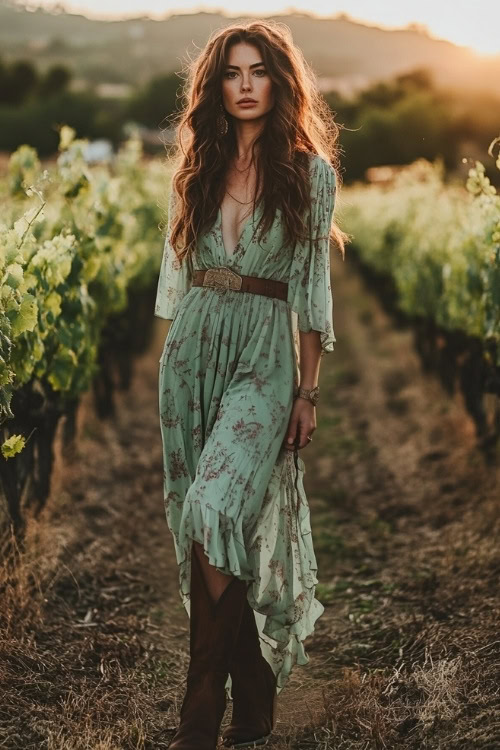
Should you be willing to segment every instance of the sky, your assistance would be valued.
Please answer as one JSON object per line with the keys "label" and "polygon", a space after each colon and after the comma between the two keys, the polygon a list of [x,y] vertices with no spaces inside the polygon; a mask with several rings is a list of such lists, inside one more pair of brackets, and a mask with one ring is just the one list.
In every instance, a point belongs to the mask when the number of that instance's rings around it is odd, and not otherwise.
{"label": "sky", "polygon": [[232,0],[226,3],[222,2],[201,4],[187,0],[67,0],[60,2],[53,0],[34,0],[30,5],[48,7],[61,6],[68,10],[81,13],[89,17],[106,19],[148,15],[154,18],[162,18],[171,13],[189,13],[201,10],[209,12],[218,11],[231,17],[239,15],[264,17],[273,14],[293,11],[311,13],[320,16],[329,17],[344,13],[355,20],[388,28],[400,28],[412,23],[425,27],[433,37],[449,40],[460,45],[470,47],[481,54],[500,54],[500,0],[383,0],[383,2],[372,0],[310,0],[306,3],[292,6],[271,0]]}

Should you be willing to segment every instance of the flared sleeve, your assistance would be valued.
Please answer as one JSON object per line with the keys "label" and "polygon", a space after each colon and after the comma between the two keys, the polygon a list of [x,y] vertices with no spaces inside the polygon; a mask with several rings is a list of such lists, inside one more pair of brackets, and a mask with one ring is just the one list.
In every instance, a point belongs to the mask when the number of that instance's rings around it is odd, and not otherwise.
{"label": "flared sleeve", "polygon": [[298,241],[295,246],[290,272],[287,301],[292,311],[296,313],[298,329],[304,332],[319,330],[322,353],[334,351],[335,338],[333,326],[333,298],[330,273],[330,242],[329,237],[336,196],[336,171],[320,156],[316,154],[311,157],[310,164],[311,205],[306,217],[309,236],[306,241]]}
{"label": "flared sleeve", "polygon": [[168,208],[168,226],[165,239],[162,260],[159,275],[155,305],[154,314],[159,317],[169,320],[173,320],[180,302],[190,289],[192,280],[192,265],[189,257],[184,257],[181,265],[170,242],[174,201],[173,189],[171,189]]}

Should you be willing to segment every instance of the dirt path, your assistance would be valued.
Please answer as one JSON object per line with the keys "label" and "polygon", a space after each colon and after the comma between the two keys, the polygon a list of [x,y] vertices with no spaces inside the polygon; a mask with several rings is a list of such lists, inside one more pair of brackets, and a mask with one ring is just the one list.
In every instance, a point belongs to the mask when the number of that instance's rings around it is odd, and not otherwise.
{"label": "dirt path", "polygon": [[[322,360],[322,396],[314,442],[303,452],[319,568],[318,594],[327,608],[308,644],[310,665],[295,669],[288,687],[281,695],[274,747],[306,749],[397,748],[500,748],[500,714],[496,693],[499,552],[494,543],[498,519],[498,472],[485,466],[474,446],[473,427],[459,405],[445,396],[438,384],[422,375],[408,332],[397,331],[349,267],[336,260],[334,274],[336,350]],[[89,408],[83,408],[81,437],[72,464],[60,470],[51,501],[39,523],[33,526],[25,569],[39,581],[40,600],[22,601],[26,587],[20,575],[9,605],[25,614],[13,616],[8,635],[0,644],[6,686],[0,728],[0,747],[45,750],[163,749],[168,746],[182,694],[187,658],[188,621],[178,595],[176,558],[163,511],[161,438],[157,413],[157,374],[166,328],[159,320],[155,346],[137,365],[132,391],[119,395],[116,423],[99,424]]]}

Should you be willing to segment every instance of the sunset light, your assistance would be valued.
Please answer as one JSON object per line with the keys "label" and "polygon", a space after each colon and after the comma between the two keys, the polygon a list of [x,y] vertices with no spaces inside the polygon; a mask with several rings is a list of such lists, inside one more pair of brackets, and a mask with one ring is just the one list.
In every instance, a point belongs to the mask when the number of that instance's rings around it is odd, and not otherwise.
{"label": "sunset light", "polygon": [[456,44],[469,47],[478,53],[486,55],[500,54],[500,4],[494,0],[478,0],[474,3],[457,0],[442,0],[438,3],[427,0],[399,2],[389,0],[383,3],[374,3],[370,0],[355,0],[335,2],[328,0],[314,0],[305,6],[270,3],[265,0],[235,0],[231,3],[201,4],[189,1],[165,2],[158,0],[93,0],[62,3],[43,0],[32,5],[66,10],[101,19],[113,19],[145,15],[155,18],[163,18],[170,13],[219,12],[230,17],[240,15],[265,17],[271,14],[304,13],[331,18],[343,14],[356,21],[385,28],[404,28],[411,24],[427,32],[430,36],[447,40]]}

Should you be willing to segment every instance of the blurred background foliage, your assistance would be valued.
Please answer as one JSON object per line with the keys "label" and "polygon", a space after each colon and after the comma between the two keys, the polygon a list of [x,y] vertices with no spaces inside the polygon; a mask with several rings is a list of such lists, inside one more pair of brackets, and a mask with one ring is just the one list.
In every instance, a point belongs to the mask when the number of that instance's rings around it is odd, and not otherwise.
{"label": "blurred background foliage", "polygon": [[[126,124],[132,121],[143,128],[145,152],[161,152],[171,138],[170,119],[182,105],[183,69],[212,30],[233,20],[213,12],[174,16],[161,20],[143,18],[106,22],[72,14],[39,9],[28,11],[20,5],[1,0],[0,5],[0,151],[11,152],[24,142],[34,147],[43,159],[57,153],[58,127],[63,123],[74,128],[79,138],[108,139],[115,149],[126,136]],[[419,27],[391,31],[372,27],[341,17],[324,20],[301,14],[272,17],[286,22],[318,77],[318,84],[339,126],[345,183],[365,178],[370,167],[408,164],[419,158],[442,159],[447,174],[467,175],[463,159],[481,159],[491,180],[498,183],[498,172],[486,152],[487,146],[498,134],[500,119],[500,56],[484,58],[452,43],[431,38]]]}

